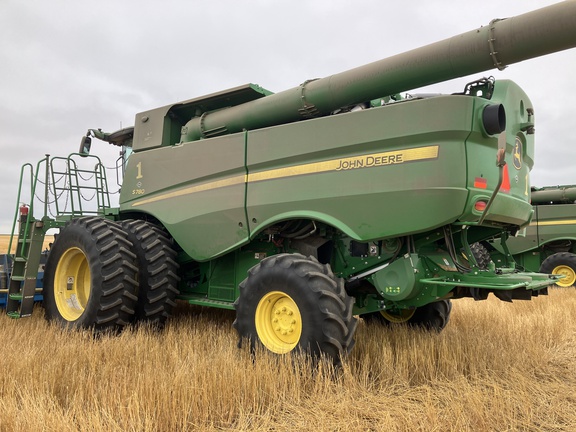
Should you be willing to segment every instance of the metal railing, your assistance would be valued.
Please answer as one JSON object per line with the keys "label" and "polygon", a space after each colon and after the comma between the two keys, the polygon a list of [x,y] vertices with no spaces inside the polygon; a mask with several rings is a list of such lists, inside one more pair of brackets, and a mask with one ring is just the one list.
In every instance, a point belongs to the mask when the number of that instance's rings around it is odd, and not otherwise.
{"label": "metal railing", "polygon": [[[24,164],[21,169],[17,196],[16,207],[7,253],[11,253],[12,244],[18,221],[27,223],[19,232],[20,237],[27,238],[29,234],[29,225],[34,219],[34,212],[35,204],[43,204],[43,214],[38,220],[44,221],[46,230],[61,226],[69,219],[85,215],[105,215],[105,209],[110,208],[110,198],[105,167],[97,156],[73,153],[66,157],[51,157],[47,155],[36,164],[36,168],[30,163]],[[26,249],[23,242],[21,253]],[[39,182],[44,191],[40,190]]]}

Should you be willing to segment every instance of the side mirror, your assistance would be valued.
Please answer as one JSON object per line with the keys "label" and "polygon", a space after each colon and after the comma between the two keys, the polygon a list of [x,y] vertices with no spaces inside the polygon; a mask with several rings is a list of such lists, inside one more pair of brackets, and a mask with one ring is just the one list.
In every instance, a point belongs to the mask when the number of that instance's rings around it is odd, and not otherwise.
{"label": "side mirror", "polygon": [[79,151],[80,155],[84,156],[88,156],[90,152],[91,144],[91,137],[87,136],[83,136],[85,137],[82,137]]}

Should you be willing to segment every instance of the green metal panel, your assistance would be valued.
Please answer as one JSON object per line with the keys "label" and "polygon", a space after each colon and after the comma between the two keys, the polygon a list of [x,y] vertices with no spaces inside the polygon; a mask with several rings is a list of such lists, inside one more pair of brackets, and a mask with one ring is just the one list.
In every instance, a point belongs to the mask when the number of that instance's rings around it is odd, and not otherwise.
{"label": "green metal panel", "polygon": [[[534,206],[535,213],[531,222],[524,231],[520,232],[518,236],[509,238],[507,242],[509,250],[513,255],[522,254],[532,251],[537,251],[543,246],[553,242],[569,240],[576,243],[576,204],[553,204],[549,205],[540,205]],[[503,252],[502,248],[499,241],[494,241],[493,245],[499,252]],[[539,268],[539,264],[536,268],[532,267],[533,272]],[[546,257],[542,255],[542,260]]]}
{"label": "green metal panel", "polygon": [[417,289],[415,268],[419,268],[419,258],[417,254],[407,255],[393,262],[384,269],[374,274],[371,278],[377,290],[383,298],[395,301],[405,300],[420,292]]}
{"label": "green metal panel", "polygon": [[142,212],[152,215],[162,223],[188,255],[199,261],[205,260],[233,249],[247,241],[248,237],[245,209],[245,134],[237,134],[204,141],[188,143],[176,146],[163,147],[143,152],[135,152],[130,156],[120,198],[122,212],[129,214],[133,212]]}
{"label": "green metal panel", "polygon": [[[468,185],[470,192],[466,214],[460,220],[465,221],[476,221],[481,213],[473,208],[478,200],[487,200],[497,185],[499,174],[495,161],[497,144],[497,136],[487,139],[482,127],[481,115],[484,107],[489,103],[501,103],[506,109],[506,152],[503,183],[488,214],[488,220],[497,222],[510,223],[522,226],[531,218],[531,208],[527,204],[530,194],[529,174],[534,164],[534,135],[526,132],[534,123],[534,115],[529,115],[529,110],[533,110],[532,103],[524,91],[516,84],[506,79],[495,83],[493,96],[490,101],[478,99],[473,128],[467,144]],[[482,188],[477,186],[478,183],[483,184]],[[481,178],[486,182],[477,182]]]}
{"label": "green metal panel", "polygon": [[558,204],[554,205],[543,205],[535,206],[538,237],[538,242],[540,246],[559,240],[571,240],[576,242],[576,204]]}
{"label": "green metal panel", "polygon": [[181,285],[179,298],[186,300],[193,304],[229,308],[233,308],[232,304],[238,296],[239,292],[238,286],[247,275],[249,269],[257,264],[264,258],[278,253],[278,249],[272,242],[261,242],[255,241],[244,247],[204,263],[199,263],[198,268],[197,279],[190,277],[185,283]]}
{"label": "green metal panel", "polygon": [[233,302],[236,298],[235,269],[236,271],[236,254],[228,254],[218,259],[210,261],[208,298],[214,300]]}
{"label": "green metal panel", "polygon": [[135,116],[135,129],[132,147],[135,152],[152,149],[162,146],[174,145],[179,142],[184,124],[192,117],[199,116],[203,113],[237,105],[261,98],[272,93],[254,84],[247,84],[241,86],[173,104],[139,113]]}
{"label": "green metal panel", "polygon": [[[465,141],[470,128],[473,105],[472,98],[454,96],[400,103],[396,105],[345,114],[250,132],[247,151],[248,175],[247,211],[252,233],[257,232],[273,222],[294,217],[308,217],[331,224],[357,240],[364,240],[402,235],[429,229],[454,221],[462,214],[467,194],[466,185],[466,160]],[[422,218],[422,211],[426,211],[426,218]]]}
{"label": "green metal panel", "polygon": [[[514,260],[517,264],[519,268],[526,270],[524,271],[538,272],[540,268],[542,262],[545,257],[540,251],[541,250],[537,248],[532,250],[521,253],[514,256]],[[501,263],[496,262],[497,267]],[[500,259],[496,257],[496,260]]]}

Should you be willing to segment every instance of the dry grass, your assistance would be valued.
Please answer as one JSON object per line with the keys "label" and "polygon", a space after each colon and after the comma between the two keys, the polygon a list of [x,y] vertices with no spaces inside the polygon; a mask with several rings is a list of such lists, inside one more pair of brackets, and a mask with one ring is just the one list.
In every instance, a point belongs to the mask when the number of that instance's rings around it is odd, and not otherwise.
{"label": "dry grass", "polygon": [[232,327],[234,312],[181,306],[163,333],[140,327],[131,328],[119,335],[92,336],[89,332],[67,331],[48,325],[39,306],[32,318],[13,320],[0,314],[4,351],[0,381],[0,431],[164,431],[197,430],[284,431],[576,431],[576,289],[553,289],[549,296],[526,302],[503,303],[491,297],[488,301],[455,300],[451,321],[440,335],[399,327],[393,329],[359,324],[354,349],[339,371],[322,362],[315,370],[303,359],[292,360],[259,353],[253,362],[245,348],[237,349],[237,336]]}
{"label": "dry grass", "polygon": [[[0,254],[7,253],[10,237],[10,235],[4,234],[0,234]],[[49,248],[49,243],[53,242],[54,236],[52,235],[46,235],[44,241],[43,249]],[[16,248],[17,236],[15,236],[12,242],[11,252],[14,253]]]}
{"label": "dry grass", "polygon": [[134,327],[118,336],[108,335],[96,338],[87,332],[69,332],[49,325],[43,320],[41,307],[31,319],[12,320],[0,315],[4,347],[3,372],[0,376],[0,430],[5,431],[27,430],[64,431],[289,430],[348,431],[571,431],[576,429],[576,367],[576,291],[566,288],[529,302],[503,303],[494,299],[483,302],[455,301],[451,322],[440,335],[402,328],[390,329],[359,324],[356,346],[339,371],[323,363],[315,370],[303,359],[296,361],[260,353],[253,363],[246,348],[238,349],[236,333],[232,328],[233,312],[181,306],[163,333]]}

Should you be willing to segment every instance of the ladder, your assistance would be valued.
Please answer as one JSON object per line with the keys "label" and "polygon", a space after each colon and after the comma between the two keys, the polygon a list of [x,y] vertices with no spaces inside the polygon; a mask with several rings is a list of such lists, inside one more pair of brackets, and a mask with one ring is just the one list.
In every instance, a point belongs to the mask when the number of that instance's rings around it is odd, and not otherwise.
{"label": "ladder", "polygon": [[14,255],[11,274],[8,286],[8,291],[6,307],[7,315],[12,318],[28,317],[32,314],[36,291],[37,281],[43,244],[45,235],[44,224],[42,221],[35,220],[29,215],[21,215],[21,219],[16,251]]}

